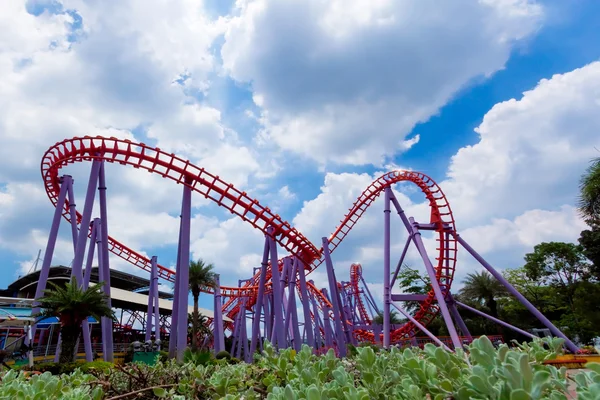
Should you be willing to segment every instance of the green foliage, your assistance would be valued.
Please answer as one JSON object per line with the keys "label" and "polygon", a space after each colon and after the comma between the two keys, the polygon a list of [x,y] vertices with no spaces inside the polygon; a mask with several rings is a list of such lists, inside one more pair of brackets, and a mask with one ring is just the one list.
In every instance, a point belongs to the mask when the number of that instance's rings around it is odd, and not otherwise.
{"label": "green foliage", "polygon": [[[79,368],[70,375],[53,376],[48,372],[27,381],[24,375],[11,371],[3,377],[0,387],[0,398],[44,399],[49,398],[81,399],[86,398],[99,399],[119,396],[135,398],[204,399],[316,399],[392,399],[418,400],[429,398],[436,400],[454,399],[459,400],[477,399],[508,400],[522,399],[541,400],[566,400],[568,382],[565,369],[541,363],[555,357],[562,351],[563,339],[540,339],[511,348],[504,343],[496,349],[486,336],[476,340],[464,350],[452,353],[428,343],[423,349],[394,347],[377,352],[372,346],[354,346],[349,358],[337,359],[332,349],[323,355],[315,355],[312,349],[305,344],[299,352],[286,348],[277,353],[270,343],[265,343],[263,353],[256,356],[255,364],[237,363],[232,365],[222,360],[197,365],[191,360],[181,365],[172,360],[165,363],[159,361],[153,366],[142,364],[116,365],[108,369],[87,368],[91,375],[85,375]],[[600,387],[600,364],[587,364],[590,371],[575,376],[579,399],[597,399]]]}
{"label": "green foliage", "polygon": [[591,371],[586,371],[576,374],[574,379],[576,383],[578,399],[585,400],[595,400],[600,398],[600,363],[589,363],[584,366]]}
{"label": "green foliage", "polygon": [[98,371],[107,372],[114,368],[115,364],[111,362],[107,362],[102,360],[98,360],[89,362],[79,365],[79,367],[83,373],[88,373],[94,371]]}
{"label": "green foliage", "polygon": [[191,363],[195,365],[206,365],[212,362],[212,356],[211,352],[207,351],[194,351],[188,348],[184,352],[184,363]]}
{"label": "green foliage", "polygon": [[583,254],[593,263],[590,267],[591,273],[596,281],[600,280],[600,217],[594,220],[588,220],[587,222],[590,228],[581,232],[579,240],[578,240],[583,249]]}
{"label": "green foliage", "polygon": [[592,160],[591,164],[586,171],[581,177],[580,184],[579,209],[583,216],[589,219],[600,219],[600,157]]}
{"label": "green foliage", "polygon": [[80,362],[60,363],[48,362],[47,363],[35,364],[34,363],[33,370],[38,371],[42,373],[49,372],[53,375],[69,374],[76,370],[76,369],[84,364]]}
{"label": "green foliage", "polygon": [[230,360],[231,358],[231,356],[229,352],[225,350],[223,350],[219,352],[215,355],[216,360],[217,359],[225,359]]}
{"label": "green foliage", "polygon": [[32,370],[43,373],[48,372],[54,375],[69,374],[78,369],[85,373],[96,371],[107,371],[114,367],[114,363],[97,360],[89,363],[85,362],[57,363],[51,362],[36,364],[35,363]]}
{"label": "green foliage", "polygon": [[463,281],[464,286],[459,293],[461,299],[483,305],[488,309],[491,316],[498,317],[498,312],[497,301],[499,297],[507,296],[507,289],[497,280],[486,271],[479,271],[481,272],[469,273]]}
{"label": "green foliage", "polygon": [[545,242],[535,246],[533,252],[526,254],[525,259],[526,263],[524,267],[529,279],[540,281],[547,285],[553,285],[565,288],[587,277],[589,264],[584,254],[582,246],[571,243],[555,242]]}
{"label": "green foliage", "polygon": [[[395,310],[391,310],[390,313],[390,324],[398,324],[402,323],[402,321],[398,314]],[[374,323],[382,325],[383,323],[383,313],[379,312],[381,313],[378,313],[374,316],[373,321]]]}
{"label": "green foliage", "polygon": [[35,300],[39,302],[41,313],[37,316],[48,317],[57,317],[61,324],[61,339],[62,337],[60,360],[61,363],[68,363],[73,361],[75,356],[75,346],[81,330],[82,322],[90,316],[99,321],[101,317],[107,317],[114,318],[114,314],[112,310],[108,305],[106,296],[102,291],[103,282],[96,285],[92,285],[86,290],[79,286],[73,276],[72,280],[61,287],[49,281],[51,288],[44,291],[43,297]]}
{"label": "green foliage", "polygon": [[203,315],[201,319],[198,309],[199,296],[202,291],[215,286],[216,279],[216,275],[213,270],[214,266],[199,259],[200,260],[190,262],[189,273],[189,289],[193,296],[194,308],[191,319],[192,325],[191,333],[192,335],[192,350],[198,350],[199,336],[205,337],[209,332],[206,328],[206,319]]}
{"label": "green foliage", "polygon": [[[397,279],[398,285],[402,293],[413,294],[425,294],[432,290],[430,278],[425,274],[423,274],[416,270],[411,268],[407,265],[403,265],[398,274]],[[420,308],[420,302],[416,301],[404,302],[404,308],[409,311],[414,311]]]}
{"label": "green foliage", "polygon": [[[168,361],[169,357],[169,353],[166,351],[161,350],[159,353],[159,360],[164,363]],[[185,354],[184,352],[184,356],[185,358]]]}
{"label": "green foliage", "polygon": [[86,400],[90,399],[95,400],[100,400],[104,397],[101,387],[93,387],[88,384],[96,379],[93,376],[84,374],[80,371],[76,371],[71,374],[65,374],[60,376],[56,376],[48,372],[38,375],[34,375],[28,378],[25,372],[9,371],[2,376],[2,383],[0,386],[0,398],[5,399],[39,400],[50,399]]}
{"label": "green foliage", "polygon": [[269,393],[267,399],[423,399],[427,395],[436,400],[451,398],[462,399],[484,399],[511,400],[515,398],[540,399],[566,399],[567,382],[565,372],[552,366],[543,365],[531,358],[533,356],[541,360],[556,357],[556,350],[563,344],[559,339],[549,343],[551,350],[545,350],[541,340],[514,350],[503,344],[497,350],[485,336],[474,341],[468,348],[468,357],[462,350],[452,354],[428,343],[424,349],[399,349],[394,347],[387,351],[377,353],[369,346],[355,348],[356,355],[344,360],[336,358],[332,351],[321,357],[315,356],[307,345],[297,354],[292,350],[282,350],[278,357],[270,345],[266,344],[264,352],[257,360],[258,366],[271,371],[260,380]]}

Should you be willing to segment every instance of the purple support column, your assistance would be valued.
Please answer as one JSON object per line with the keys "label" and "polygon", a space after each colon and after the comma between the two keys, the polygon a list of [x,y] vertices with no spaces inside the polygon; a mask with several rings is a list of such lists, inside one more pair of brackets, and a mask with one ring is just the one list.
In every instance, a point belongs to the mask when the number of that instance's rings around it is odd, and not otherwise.
{"label": "purple support column", "polygon": [[[151,340],[153,311],[154,301],[154,268],[151,268],[149,283],[148,298],[146,318],[145,341]],[[151,257],[151,262],[155,260],[156,256]]]}
{"label": "purple support column", "polygon": [[[313,309],[314,329],[314,337],[315,343],[314,348],[317,349],[322,346],[323,342],[320,328],[323,326],[320,319],[318,306],[314,296],[310,293],[307,292],[308,299],[310,300]],[[314,286],[314,282],[311,279],[310,283]]]}
{"label": "purple support column", "polygon": [[273,228],[269,228],[270,251],[270,255],[272,278],[271,277],[272,286],[273,304],[272,311],[274,319],[273,330],[274,328],[274,335],[272,335],[271,340],[276,347],[277,348],[285,348],[285,338],[283,310],[282,308],[283,304],[280,277],[277,254],[277,247],[274,238]]}
{"label": "purple support column", "polygon": [[[62,212],[65,202],[69,186],[72,179],[68,174],[60,178],[61,186],[55,209],[46,247],[35,294],[35,299],[41,298],[46,287],[47,281],[58,234]],[[39,313],[40,309],[36,302],[32,310],[32,315]],[[36,324],[31,328],[33,329],[32,334],[35,335]]]}
{"label": "purple support column", "polygon": [[241,358],[237,354],[236,350],[238,347],[238,343],[240,343],[241,327],[242,315],[244,310],[244,306],[241,298],[237,300],[240,305],[240,310],[236,316],[234,320],[234,328],[232,334],[232,342],[230,350],[230,354],[237,358]]}
{"label": "purple support column", "polygon": [[462,335],[466,337],[469,342],[474,341],[465,323],[457,309],[455,299],[449,293],[447,303],[450,311],[454,320],[458,326],[458,327],[462,333]]}
{"label": "purple support column", "polygon": [[[98,282],[104,282],[106,273],[102,267],[103,262],[104,258],[104,254],[102,251],[102,235],[100,231],[100,226],[103,222],[98,218],[98,224],[96,234],[96,250],[98,254]],[[102,318],[99,322],[102,333],[102,353],[104,361],[106,361],[109,352],[105,339],[104,328],[106,324]],[[133,324],[132,318],[134,317],[132,313],[126,325]]]}
{"label": "purple support column", "polygon": [[[86,290],[89,286],[91,272],[97,240],[99,236],[98,229],[100,222],[96,217],[92,223],[92,230],[90,238],[90,243],[86,263],[85,273],[83,279],[83,289]],[[90,327],[87,318],[82,324],[82,330],[84,338],[84,342],[86,362],[90,362],[93,361],[93,350],[91,345],[90,332]]]}
{"label": "purple support column", "polygon": [[384,266],[383,309],[383,348],[389,348],[390,344],[390,281],[391,277],[390,264],[391,253],[390,236],[390,208],[391,188],[386,186],[385,192],[384,215]]}
{"label": "purple support column", "polygon": [[[323,322],[324,336],[325,347],[332,347],[333,345],[333,335],[329,317],[330,315],[331,308],[325,304],[323,312]],[[341,335],[342,337],[343,339],[343,335]]]}
{"label": "purple support column", "polygon": [[76,210],[76,206],[74,194],[73,185],[74,181],[72,179],[68,186],[68,195],[69,209],[71,228],[72,237],[74,246],[74,252],[76,246],[78,235],[77,217]]}
{"label": "purple support column", "polygon": [[374,323],[372,323],[372,327],[374,335],[374,340],[376,345],[377,344],[378,345],[382,343],[381,338],[381,331],[382,325]]}
{"label": "purple support column", "polygon": [[580,349],[565,335],[557,328],[521,294],[499,273],[486,261],[457,233],[453,231],[453,234],[457,240],[482,266],[501,283],[506,287],[508,291],[512,294],[540,321],[556,336],[563,338],[567,347],[574,353]]}
{"label": "purple support column", "polygon": [[373,307],[377,313],[380,313],[381,312],[377,306],[373,296],[370,291],[366,282],[362,276],[361,274],[360,278],[364,286],[364,288],[369,297]]}
{"label": "purple support column", "polygon": [[460,302],[456,301],[456,304],[472,312],[488,319],[496,323],[511,329],[523,335],[532,339],[536,337],[532,334],[514,326],[503,321],[499,319],[493,317],[483,312]]}
{"label": "purple support column", "polygon": [[89,181],[82,214],[81,225],[80,223],[81,228],[78,235],[75,255],[72,264],[72,276],[74,276],[79,284],[83,283],[83,277],[82,268],[88,236],[88,228],[91,221],[91,217],[95,196],[96,185],[98,181],[99,171],[101,165],[99,161],[94,161],[92,165]]}
{"label": "purple support column", "polygon": [[[179,288],[180,274],[176,273],[175,277],[174,294],[172,305],[172,314],[170,327],[169,342],[169,358],[176,358],[177,338],[178,314],[179,296]],[[181,257],[181,239],[182,223],[180,218],[180,225],[177,256],[176,263],[176,270],[180,269],[179,268]]]}
{"label": "purple support column", "polygon": [[236,318],[236,325],[235,327],[236,335],[235,335],[231,353],[235,358],[241,359],[242,354],[243,350],[243,327],[246,323],[245,313],[246,301],[245,297],[240,300],[240,310]]}
{"label": "purple support column", "polygon": [[[99,161],[94,161],[91,170],[84,205],[80,227],[75,248],[75,253],[72,265],[71,277],[75,278],[78,285],[83,285],[83,273],[82,269],[88,237],[88,227],[90,226],[91,218],[95,196],[95,191],[101,165]],[[89,333],[89,325],[86,320],[82,325],[84,346],[86,355],[86,361],[93,361],[93,357]],[[75,205],[74,198],[70,198],[70,202]],[[71,196],[73,192],[72,188],[68,191]],[[74,207],[71,209],[74,211]]]}
{"label": "purple support column", "polygon": [[[265,235],[265,241],[261,266],[261,270],[259,280],[258,293],[256,298],[256,302],[254,306],[254,315],[250,351],[245,354],[245,361],[248,363],[252,362],[253,356],[257,347],[257,342],[260,336],[260,322],[265,289],[266,273],[268,262],[270,243],[268,235]],[[266,336],[267,331],[265,331]]]}
{"label": "purple support column", "polygon": [[[73,240],[74,254],[76,253],[78,240],[78,232],[76,208],[73,185],[73,181],[71,181],[68,187],[68,197],[71,231]],[[83,337],[86,361],[89,362],[93,361],[93,355],[90,336],[90,327],[87,319],[82,322],[82,333]],[[90,244],[87,261],[89,263],[93,262],[95,242],[95,229],[93,228],[90,240]],[[87,290],[89,283],[89,277],[83,278],[83,288]],[[75,276],[79,284],[82,284],[79,276]],[[86,270],[88,268],[86,262]],[[73,269],[72,271],[72,277],[73,275]]]}
{"label": "purple support column", "polygon": [[100,240],[99,230],[100,222],[101,221],[96,217],[92,223],[92,229],[90,239],[90,246],[88,252],[84,276],[83,287],[86,290],[89,286],[91,276],[91,272],[93,265],[95,250]]}
{"label": "purple support column", "polygon": [[[237,302],[240,306],[240,310],[236,316],[234,320],[234,328],[232,334],[232,343],[230,353],[237,358],[241,358],[237,355],[236,350],[237,346],[241,332],[241,320],[245,305],[244,306],[245,297],[240,297]],[[238,288],[241,288],[242,280],[238,280]]]}
{"label": "purple support column", "polygon": [[304,263],[298,258],[295,258],[296,268],[298,272],[300,288],[301,296],[302,300],[305,329],[308,346],[315,347],[314,336],[312,330],[312,325],[310,313],[310,305],[307,288]]}
{"label": "purple support column", "polygon": [[341,305],[341,301],[337,287],[337,282],[335,275],[332,261],[330,255],[328,238],[324,237],[322,238],[323,248],[323,255],[325,259],[330,290],[331,290],[331,296],[334,314],[334,319],[335,333],[337,340],[339,354],[341,358],[346,356],[346,340],[349,336],[343,311]]}
{"label": "purple support column", "polygon": [[189,277],[190,251],[190,234],[191,212],[191,194],[190,179],[186,177],[186,183],[183,190],[181,222],[181,241],[180,246],[181,250],[180,261],[177,272],[180,276],[179,287],[179,291],[177,335],[177,362],[183,362],[184,351],[187,347],[188,307]]}
{"label": "purple support column", "polygon": [[431,281],[432,288],[434,292],[441,312],[449,332],[453,344],[455,348],[462,348],[462,345],[446,304],[445,293],[443,293],[437,280],[435,270],[423,244],[419,230],[415,226],[414,220],[409,220],[405,215],[403,210],[394,195],[390,192],[390,198],[395,207],[407,230],[412,237],[413,242],[420,254],[425,266]]}
{"label": "purple support column", "polygon": [[300,351],[301,347],[301,335],[300,337],[298,318],[296,306],[295,295],[296,283],[296,274],[297,264],[294,262],[291,266],[290,276],[289,283],[289,294],[288,313],[291,309],[291,321],[292,345],[296,351]]}
{"label": "purple support column", "polygon": [[390,286],[392,289],[394,285],[401,267],[403,263],[408,249],[411,242],[412,237],[409,235],[407,239],[402,253],[394,273],[392,279]]}
{"label": "purple support column", "polygon": [[159,341],[161,336],[160,328],[161,330],[160,320],[159,298],[158,283],[157,258],[155,255],[151,260],[151,268],[153,272],[154,278],[152,283],[152,287],[154,296],[154,310],[155,316],[154,314],[155,320],[154,326],[155,332],[155,341]]}
{"label": "purple support column", "polygon": [[54,359],[54,363],[58,363],[59,362],[61,347],[61,334],[59,333],[58,337],[57,342]]}
{"label": "purple support column", "polygon": [[282,322],[284,329],[284,333],[285,343],[282,347],[280,344],[280,348],[285,348],[290,347],[291,337],[291,331],[288,329],[289,325],[289,318],[291,317],[290,310],[288,307],[288,299],[285,290],[287,285],[286,284],[289,280],[288,276],[290,272],[290,260],[287,256],[283,260],[283,266],[280,278],[281,294],[283,310],[283,317]]}
{"label": "purple support column", "polygon": [[424,326],[418,321],[408,313],[406,312],[395,304],[393,304],[396,309],[408,319],[418,328],[435,342],[439,346],[443,348],[448,351],[452,351],[451,350]]}
{"label": "purple support column", "polygon": [[263,326],[263,336],[269,340],[272,334],[272,327],[273,325],[271,309],[271,303],[272,297],[270,293],[266,293],[262,296],[264,297],[263,302],[264,309],[263,312],[263,317],[264,321]]}
{"label": "purple support column", "polygon": [[[104,277],[104,292],[107,297],[107,306],[112,309],[111,294],[110,264],[109,261],[108,238],[107,200],[106,199],[106,185],[104,161],[100,161],[99,178],[99,186],[98,184],[99,196],[100,220],[101,220],[100,231],[102,239],[102,262],[99,266],[99,269],[103,269]],[[113,328],[113,319],[104,317],[102,320],[102,340],[106,345],[106,352],[104,356],[105,361],[114,362]]]}
{"label": "purple support column", "polygon": [[223,327],[222,308],[221,300],[220,281],[220,275],[216,273],[215,278],[215,284],[214,301],[215,305],[213,322],[214,330],[213,334],[215,350],[216,354],[220,351],[225,350],[224,335]]}

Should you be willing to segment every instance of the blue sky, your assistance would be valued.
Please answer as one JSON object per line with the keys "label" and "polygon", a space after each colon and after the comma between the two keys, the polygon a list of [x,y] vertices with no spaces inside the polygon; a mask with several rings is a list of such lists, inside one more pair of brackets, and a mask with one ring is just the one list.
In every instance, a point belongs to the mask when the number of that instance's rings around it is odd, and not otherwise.
{"label": "blue sky", "polygon": [[[169,6],[133,1],[115,5],[67,0],[15,2],[0,21],[0,28],[8,32],[0,49],[0,69],[7,82],[0,90],[0,136],[5,144],[0,155],[0,263],[2,288],[29,267],[39,248],[43,248],[52,213],[39,176],[39,160],[47,147],[63,138],[90,133],[131,138],[177,153],[235,183],[278,212],[315,242],[328,235],[370,180],[390,168],[399,167],[426,172],[442,185],[457,215],[457,226],[483,254],[501,268],[519,266],[524,254],[541,240],[576,240],[583,225],[574,212],[576,181],[598,144],[598,76],[600,3],[591,0],[559,1],[416,2],[371,3],[357,0],[345,5],[290,1],[241,1],[238,8],[227,2],[174,2]],[[109,172],[111,235],[168,265],[174,264],[177,218],[181,189],[156,178],[110,166]],[[259,258],[261,236],[213,205],[195,199],[192,255],[213,262],[228,284],[246,277]],[[368,280],[378,294],[381,283],[381,220],[377,203],[334,255],[339,276],[346,277],[351,261],[363,262]],[[397,188],[408,209],[418,217],[425,215],[420,195],[405,185]],[[65,226],[54,262],[68,263],[70,258]],[[478,267],[472,261],[462,257],[457,279]],[[77,182],[85,182],[86,165],[69,167]],[[117,259],[114,267],[138,273]],[[418,142],[409,147],[405,142],[418,135]],[[397,246],[401,246],[401,231],[397,229]],[[410,264],[419,267],[419,260],[413,257]]]}

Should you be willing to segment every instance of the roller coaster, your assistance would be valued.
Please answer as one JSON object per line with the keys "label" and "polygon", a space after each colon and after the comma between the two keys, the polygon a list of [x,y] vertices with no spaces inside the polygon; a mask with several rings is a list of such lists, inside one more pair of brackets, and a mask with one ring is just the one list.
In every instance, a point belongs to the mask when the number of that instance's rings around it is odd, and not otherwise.
{"label": "roller coaster", "polygon": [[[456,348],[472,338],[458,311],[459,307],[482,313],[454,299],[451,289],[457,265],[459,244],[495,277],[556,335],[564,338],[570,350],[577,351],[577,347],[519,293],[456,232],[455,221],[447,198],[433,179],[420,172],[401,170],[388,172],[374,180],[355,201],[333,232],[318,245],[314,244],[293,226],[271,210],[221,178],[175,155],[144,144],[115,138],[86,136],[67,139],[52,145],[42,157],[41,170],[46,192],[55,209],[36,294],[41,296],[46,285],[47,272],[52,259],[61,217],[70,224],[74,247],[73,275],[82,285],[96,255],[103,277],[109,276],[109,252],[150,274],[152,282],[149,299],[148,330],[152,327],[151,316],[158,290],[157,281],[161,279],[175,283],[175,294],[170,329],[169,352],[174,357],[181,358],[187,343],[187,296],[190,243],[191,195],[200,195],[224,208],[262,233],[265,239],[262,262],[249,279],[240,280],[237,286],[217,286],[203,290],[214,296],[215,315],[212,322],[215,351],[224,350],[223,331],[229,331],[234,338],[231,352],[248,360],[266,338],[280,348],[308,344],[318,352],[332,348],[341,356],[345,356],[347,345],[363,342],[381,343],[384,347],[414,339],[421,331],[443,347]],[[108,235],[109,219],[107,213],[105,163],[118,164],[144,170],[175,182],[183,188],[176,270],[158,264],[156,257],[149,258]],[[384,215],[383,272],[384,293],[381,310],[364,279],[361,264],[350,265],[350,282],[337,282],[331,255],[380,195],[384,195]],[[433,287],[426,295],[392,294],[396,278],[411,245],[416,247]],[[417,222],[405,214],[393,192],[394,186],[401,182],[410,182],[419,188],[429,205],[430,217],[427,223]],[[92,163],[87,192],[81,212],[76,208],[72,177],[60,174],[63,167],[80,162]],[[409,234],[395,271],[391,271],[391,246],[390,229],[392,208]],[[450,334],[450,341],[445,344],[427,330],[427,326],[440,312]],[[307,277],[324,263],[329,285],[321,288]],[[432,232],[436,242],[434,259],[428,255],[421,237],[421,231]],[[406,322],[393,327],[390,322],[390,311],[393,306],[405,317]],[[395,303],[405,301],[419,301],[419,306],[413,316]],[[112,342],[112,321],[103,321],[103,339],[109,347]],[[527,336],[532,334],[486,315],[490,318]],[[97,197],[99,201],[99,217],[92,219],[93,206]],[[383,315],[383,325],[374,323],[375,314]],[[297,312],[296,298],[302,307],[302,322]],[[86,247],[89,247],[85,272],[83,268]],[[110,297],[110,282],[106,282],[104,289]],[[222,315],[227,315],[233,322],[224,323]],[[252,332],[248,335],[246,324],[251,322]],[[111,360],[111,351],[107,350],[104,358]],[[286,254],[278,258],[278,248]]]}

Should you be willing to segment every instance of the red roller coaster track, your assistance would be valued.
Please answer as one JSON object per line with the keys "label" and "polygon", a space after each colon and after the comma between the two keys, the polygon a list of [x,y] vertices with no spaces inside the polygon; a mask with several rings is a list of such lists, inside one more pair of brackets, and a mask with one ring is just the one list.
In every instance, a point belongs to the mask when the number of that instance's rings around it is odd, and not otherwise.
{"label": "red roller coaster track", "polygon": [[[269,226],[274,228],[274,239],[281,247],[302,260],[308,274],[321,264],[322,248],[318,248],[286,221],[266,207],[222,179],[174,155],[144,144],[113,138],[85,136],[67,139],[50,147],[44,155],[40,166],[46,191],[53,204],[57,206],[60,183],[60,169],[72,163],[97,160],[129,166],[158,174],[179,184],[186,185],[194,191],[215,202],[265,234]],[[406,171],[391,171],[376,179],[359,197],[336,229],[328,238],[330,251],[334,251],[371,204],[385,189],[399,182],[408,181],[417,185],[425,195],[431,208],[431,223],[436,224],[438,251],[436,271],[437,279],[444,290],[449,290],[455,270],[457,246],[455,240],[445,236],[443,225],[449,225],[454,229],[454,221],[450,207],[442,191],[432,179],[422,173]],[[259,274],[255,274],[243,287],[221,287],[222,295],[230,298],[223,308],[232,320],[238,311],[240,302],[235,300],[247,295],[253,300],[257,287]],[[151,260],[109,236],[109,251],[133,265],[147,271],[151,268]],[[414,316],[426,325],[439,312],[432,291]],[[392,338],[397,339],[411,333],[416,328],[411,324],[407,324],[392,333]],[[160,265],[158,271],[161,278],[174,282],[175,271]],[[313,284],[309,284],[309,288],[316,296],[321,306],[330,303]],[[70,221],[67,202],[63,207],[63,217]],[[372,340],[367,332],[362,332],[363,338]],[[279,268],[282,269],[282,260],[278,260]],[[270,281],[270,269],[266,277]],[[77,213],[78,223],[82,217]],[[254,305],[251,300],[246,307]]]}

